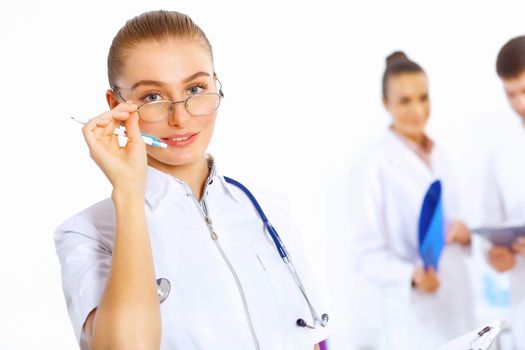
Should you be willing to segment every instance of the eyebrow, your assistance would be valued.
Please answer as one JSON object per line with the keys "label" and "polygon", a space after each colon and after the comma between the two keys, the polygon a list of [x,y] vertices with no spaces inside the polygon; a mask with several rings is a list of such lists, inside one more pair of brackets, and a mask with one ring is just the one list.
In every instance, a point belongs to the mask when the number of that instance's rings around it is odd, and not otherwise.
{"label": "eyebrow", "polygon": [[[168,85],[165,83],[160,81],[152,80],[141,80],[132,85],[131,89],[129,90],[133,90],[138,87],[143,85],[152,86],[163,86]],[[210,77],[209,73],[203,71],[199,71],[191,75],[183,80],[183,83],[187,83],[199,77],[204,76]]]}

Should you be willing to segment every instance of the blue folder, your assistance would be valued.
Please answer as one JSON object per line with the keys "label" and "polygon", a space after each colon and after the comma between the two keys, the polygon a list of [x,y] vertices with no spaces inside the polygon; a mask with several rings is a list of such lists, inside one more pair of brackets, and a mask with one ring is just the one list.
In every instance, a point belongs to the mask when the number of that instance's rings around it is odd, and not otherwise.
{"label": "blue folder", "polygon": [[419,253],[423,261],[425,270],[432,266],[437,271],[440,257],[445,243],[444,218],[442,204],[442,190],[440,180],[435,180],[430,186],[425,195],[421,209],[419,220],[418,239],[419,237]]}

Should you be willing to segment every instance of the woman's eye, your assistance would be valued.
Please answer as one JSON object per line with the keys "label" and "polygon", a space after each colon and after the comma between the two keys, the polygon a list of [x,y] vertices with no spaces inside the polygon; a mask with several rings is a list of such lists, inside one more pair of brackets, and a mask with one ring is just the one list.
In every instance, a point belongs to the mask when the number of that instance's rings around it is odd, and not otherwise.
{"label": "woman's eye", "polygon": [[188,92],[191,94],[196,95],[194,94],[199,94],[203,93],[204,88],[200,86],[194,86],[190,88],[189,87]]}
{"label": "woman's eye", "polygon": [[155,102],[160,100],[163,98],[159,95],[161,94],[154,93],[152,93],[147,95],[142,99],[144,99],[146,103]]}

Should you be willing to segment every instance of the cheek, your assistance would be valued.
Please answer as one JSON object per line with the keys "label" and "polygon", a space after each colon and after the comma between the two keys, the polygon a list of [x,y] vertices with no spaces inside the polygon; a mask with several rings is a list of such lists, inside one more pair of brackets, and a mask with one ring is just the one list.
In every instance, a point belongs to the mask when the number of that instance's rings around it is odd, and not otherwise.
{"label": "cheek", "polygon": [[424,128],[428,119],[429,115],[429,110],[428,106],[425,106],[424,111],[424,118],[421,118],[421,106],[419,113],[420,117],[414,118],[415,113],[414,108],[409,106],[404,105],[402,106],[398,106],[395,112],[394,117],[395,123],[400,127],[406,130],[419,131]]}
{"label": "cheek", "polygon": [[515,109],[522,110],[525,108],[525,94],[521,93],[513,97],[511,104],[513,105]]}
{"label": "cheek", "polygon": [[216,112],[214,115],[210,116],[202,117],[198,119],[195,120],[195,124],[194,124],[197,130],[199,130],[203,140],[208,144],[213,134],[216,118]]}
{"label": "cheek", "polygon": [[162,133],[166,128],[165,124],[161,122],[157,123],[149,123],[145,122],[140,119],[139,120],[139,125],[140,131],[149,135],[157,137],[166,133]]}
{"label": "cheek", "polygon": [[395,120],[400,123],[407,123],[410,119],[410,108],[406,105],[397,105],[393,111],[393,115]]}
{"label": "cheek", "polygon": [[429,104],[428,102],[424,104],[424,108],[423,109],[425,114],[424,117],[425,120],[428,120],[430,115],[430,111],[431,107],[430,106],[430,102]]}
{"label": "cheek", "polygon": [[199,124],[198,124],[201,129],[204,130],[213,130],[217,116],[217,113],[215,113],[209,116],[206,116],[196,120]]}

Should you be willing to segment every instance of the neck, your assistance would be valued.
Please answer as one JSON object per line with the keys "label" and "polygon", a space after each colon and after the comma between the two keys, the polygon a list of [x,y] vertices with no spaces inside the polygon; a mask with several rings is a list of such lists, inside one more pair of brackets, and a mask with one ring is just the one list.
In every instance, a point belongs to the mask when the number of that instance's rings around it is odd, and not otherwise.
{"label": "neck", "polygon": [[426,138],[424,133],[416,134],[408,134],[401,131],[397,128],[394,125],[392,128],[400,135],[409,140],[424,148],[425,144]]}
{"label": "neck", "polygon": [[425,137],[422,133],[421,135],[404,135],[404,137],[405,137],[423,148],[424,148],[425,144]]}
{"label": "neck", "polygon": [[206,180],[210,173],[205,156],[201,159],[190,164],[178,165],[169,165],[161,162],[151,157],[148,157],[148,164],[158,170],[178,178],[188,184],[196,198],[200,199],[202,197],[202,193],[204,189]]}

